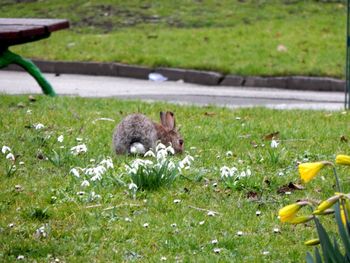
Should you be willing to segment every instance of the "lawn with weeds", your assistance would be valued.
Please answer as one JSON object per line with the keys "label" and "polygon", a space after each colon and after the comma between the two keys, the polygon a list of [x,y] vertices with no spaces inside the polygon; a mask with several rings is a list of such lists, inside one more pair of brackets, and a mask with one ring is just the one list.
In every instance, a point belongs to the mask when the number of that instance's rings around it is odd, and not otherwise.
{"label": "lawn with weeds", "polygon": [[[316,236],[315,229],[311,224],[294,226],[280,223],[277,217],[279,208],[303,198],[322,200],[334,193],[334,182],[331,169],[323,169],[320,175],[301,189],[296,165],[300,162],[327,160],[334,161],[335,154],[349,154],[348,134],[350,119],[349,112],[304,111],[300,110],[286,111],[261,108],[237,109],[233,110],[225,108],[180,106],[160,103],[148,103],[110,99],[90,99],[66,97],[49,98],[42,96],[29,100],[27,96],[12,96],[0,95],[0,118],[0,262],[11,262],[18,259],[41,262],[58,260],[62,262],[118,262],[123,261],[158,262],[163,260],[185,262],[303,262],[308,250],[302,243]],[[168,157],[175,163],[183,161],[188,156],[193,156],[190,166],[170,184],[154,190],[137,189],[131,185],[126,166],[130,167],[137,157],[148,161],[155,157],[115,156],[111,146],[113,129],[122,118],[133,112],[141,112],[158,121],[160,111],[172,110],[177,118],[177,123],[185,140],[185,154]],[[340,168],[339,173],[345,193],[350,190],[346,169]],[[336,230],[330,218],[322,223],[331,230]]]}
{"label": "lawn with weeds", "polygon": [[210,70],[231,74],[272,76],[287,75],[300,75],[344,77],[346,33],[346,2],[342,0],[329,1],[251,0],[199,1],[157,1],[147,2],[138,0],[126,1],[115,0],[103,1],[64,0],[54,1],[22,1],[4,0],[0,7],[0,17],[11,17],[68,18],[71,23],[71,29],[55,33],[48,39],[24,45],[13,47],[14,51],[31,58],[54,60],[118,62],[156,67],[162,66],[166,67],[187,68]]}

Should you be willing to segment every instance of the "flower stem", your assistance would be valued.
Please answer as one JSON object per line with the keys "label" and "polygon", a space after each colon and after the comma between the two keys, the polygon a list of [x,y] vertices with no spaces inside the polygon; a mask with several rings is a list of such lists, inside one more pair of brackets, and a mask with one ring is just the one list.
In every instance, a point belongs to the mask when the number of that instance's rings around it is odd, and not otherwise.
{"label": "flower stem", "polygon": [[342,189],[340,184],[338,175],[337,174],[335,166],[334,165],[332,166],[334,175],[336,180],[336,187],[338,192],[342,193]]}

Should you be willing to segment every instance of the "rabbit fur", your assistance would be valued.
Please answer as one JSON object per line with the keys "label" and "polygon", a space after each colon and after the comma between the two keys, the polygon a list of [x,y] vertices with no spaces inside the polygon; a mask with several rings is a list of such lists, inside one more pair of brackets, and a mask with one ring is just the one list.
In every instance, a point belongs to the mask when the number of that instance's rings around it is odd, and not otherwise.
{"label": "rabbit fur", "polygon": [[160,112],[160,117],[161,123],[159,124],[154,122],[144,115],[137,113],[126,116],[116,127],[113,134],[113,149],[116,154],[126,154],[135,153],[134,149],[138,149],[138,153],[142,154],[151,149],[155,149],[157,142],[160,142],[167,146],[171,144],[176,153],[182,153],[184,148],[184,142],[181,136],[175,126],[175,118],[173,113],[168,111],[169,112]]}

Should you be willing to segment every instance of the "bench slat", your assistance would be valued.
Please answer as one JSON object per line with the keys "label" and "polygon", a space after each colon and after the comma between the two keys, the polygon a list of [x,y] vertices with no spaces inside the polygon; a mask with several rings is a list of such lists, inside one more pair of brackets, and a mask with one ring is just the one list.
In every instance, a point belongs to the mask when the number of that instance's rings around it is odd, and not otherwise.
{"label": "bench slat", "polygon": [[0,25],[11,25],[32,26],[44,26],[47,28],[48,32],[51,32],[67,28],[69,28],[69,23],[67,20],[63,19],[37,19],[23,18],[19,19],[11,18],[0,18]]}

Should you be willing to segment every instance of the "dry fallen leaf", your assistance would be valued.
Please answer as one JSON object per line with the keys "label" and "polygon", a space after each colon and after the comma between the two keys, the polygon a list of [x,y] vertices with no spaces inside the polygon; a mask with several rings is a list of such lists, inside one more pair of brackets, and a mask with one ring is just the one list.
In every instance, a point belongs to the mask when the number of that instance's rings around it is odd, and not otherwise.
{"label": "dry fallen leaf", "polygon": [[205,112],[204,115],[207,116],[214,116],[217,114],[214,112]]}
{"label": "dry fallen leaf", "polygon": [[344,135],[343,134],[340,138],[340,141],[344,143],[347,143],[348,142],[348,138]]}
{"label": "dry fallen leaf", "polygon": [[289,183],[289,184],[281,186],[282,187],[278,188],[277,193],[280,194],[285,194],[287,192],[292,192],[296,190],[303,190],[304,188],[303,186],[292,182]]}
{"label": "dry fallen leaf", "polygon": [[275,131],[277,132],[274,132],[264,135],[264,140],[269,140],[271,141],[273,139],[278,139],[279,137],[279,131]]}

